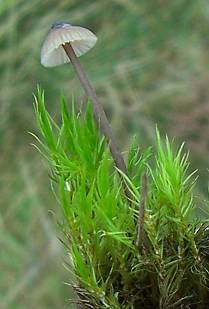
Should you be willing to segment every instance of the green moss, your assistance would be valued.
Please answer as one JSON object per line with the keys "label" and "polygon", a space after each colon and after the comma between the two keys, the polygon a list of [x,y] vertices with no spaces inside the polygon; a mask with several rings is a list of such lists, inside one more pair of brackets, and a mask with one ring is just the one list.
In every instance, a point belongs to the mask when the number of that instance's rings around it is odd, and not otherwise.
{"label": "green moss", "polygon": [[[134,140],[128,152],[127,162],[131,178],[125,178],[134,196],[131,205],[127,200],[121,185],[121,180],[115,167],[109,151],[107,142],[101,137],[94,123],[92,112],[88,103],[86,113],[76,113],[73,103],[69,113],[64,98],[61,98],[61,123],[58,127],[45,108],[44,95],[42,91],[38,90],[35,107],[37,120],[41,134],[39,141],[40,149],[48,160],[52,170],[53,180],[56,184],[56,190],[63,212],[64,223],[60,226],[64,235],[63,240],[72,259],[72,270],[78,278],[77,284],[82,290],[81,301],[87,301],[96,308],[151,308],[165,308],[183,306],[188,306],[199,303],[204,304],[208,298],[208,269],[208,219],[197,219],[196,212],[197,206],[193,197],[194,174],[188,175],[188,156],[183,153],[183,144],[176,152],[168,139],[162,139],[156,129],[156,151],[148,149],[142,152]],[[148,195],[143,196],[143,186],[141,180],[145,172],[148,178]],[[138,217],[142,198],[146,200],[144,216],[144,222],[140,221]],[[144,234],[143,240],[137,245],[139,221]]]}

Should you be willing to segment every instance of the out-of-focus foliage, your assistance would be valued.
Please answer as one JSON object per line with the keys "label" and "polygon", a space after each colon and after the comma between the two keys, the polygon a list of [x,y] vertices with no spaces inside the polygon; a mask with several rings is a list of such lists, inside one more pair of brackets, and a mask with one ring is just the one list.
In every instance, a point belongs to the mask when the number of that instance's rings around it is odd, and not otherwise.
{"label": "out-of-focus foliage", "polygon": [[[52,0],[40,1],[10,0],[0,2],[0,140],[1,144],[0,161],[1,174],[0,185],[1,202],[0,211],[0,243],[3,249],[0,255],[0,268],[3,279],[0,283],[0,300],[5,308],[26,308],[31,307],[48,308],[61,306],[64,298],[60,296],[64,288],[56,274],[61,273],[61,262],[54,262],[61,253],[57,243],[52,253],[47,234],[46,222],[52,222],[47,211],[54,208],[54,200],[50,197],[47,176],[42,167],[39,156],[29,145],[32,140],[26,131],[36,131],[35,126],[31,94],[39,82],[46,89],[50,111],[57,117],[59,92],[63,90],[68,100],[72,95],[81,98],[82,91],[69,65],[51,69],[41,67],[39,58],[41,43],[51,23],[58,19],[88,27],[98,35],[98,42],[94,49],[80,59],[97,89],[102,105],[106,108],[114,130],[119,137],[122,149],[126,149],[129,134],[139,132],[146,145],[148,139],[152,142],[155,123],[161,128],[185,141],[191,152],[195,169],[200,167],[200,176],[205,171],[208,163],[208,115],[209,81],[208,72],[209,62],[208,53],[209,3],[205,0],[178,0],[174,1],[162,0],[102,0],[98,1]],[[53,242],[57,234],[54,227],[50,225]],[[27,276],[37,266],[36,276]],[[205,180],[202,187],[207,188]],[[65,298],[69,296],[67,290]]]}

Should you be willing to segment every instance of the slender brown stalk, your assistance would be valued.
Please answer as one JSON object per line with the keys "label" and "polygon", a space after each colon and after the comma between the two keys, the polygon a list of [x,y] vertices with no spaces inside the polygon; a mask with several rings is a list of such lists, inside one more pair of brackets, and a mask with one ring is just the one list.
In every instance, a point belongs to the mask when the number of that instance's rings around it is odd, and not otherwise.
{"label": "slender brown stalk", "polygon": [[[87,96],[91,98],[93,106],[94,115],[99,127],[104,135],[108,140],[110,144],[110,150],[113,158],[118,169],[122,171],[126,175],[128,176],[128,171],[121,153],[117,144],[116,138],[113,133],[101,104],[99,102],[95,91],[91,85],[89,80],[86,75],[70,43],[64,43],[63,47],[70,60],[79,79],[84,89]],[[124,190],[127,197],[131,200],[131,193],[124,179],[122,178]]]}
{"label": "slender brown stalk", "polygon": [[141,249],[143,249],[144,243],[145,234],[144,233],[144,227],[145,209],[145,205],[147,197],[147,178],[146,174],[143,174],[141,178],[141,188],[140,205],[138,218],[137,231],[137,236],[136,245]]}

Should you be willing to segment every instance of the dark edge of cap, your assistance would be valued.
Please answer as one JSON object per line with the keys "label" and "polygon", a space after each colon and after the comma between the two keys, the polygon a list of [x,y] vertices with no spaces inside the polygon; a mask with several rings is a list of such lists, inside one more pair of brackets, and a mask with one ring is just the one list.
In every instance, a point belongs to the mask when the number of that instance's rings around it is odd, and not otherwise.
{"label": "dark edge of cap", "polygon": [[72,26],[68,23],[59,21],[56,21],[52,23],[51,29],[57,29],[61,28],[65,25],[67,25]]}

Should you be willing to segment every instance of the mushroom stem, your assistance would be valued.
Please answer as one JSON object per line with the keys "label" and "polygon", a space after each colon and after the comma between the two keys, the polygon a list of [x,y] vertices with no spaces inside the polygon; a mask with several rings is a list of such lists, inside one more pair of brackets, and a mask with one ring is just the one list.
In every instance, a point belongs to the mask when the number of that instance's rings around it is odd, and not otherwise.
{"label": "mushroom stem", "polygon": [[[110,150],[113,158],[118,169],[122,171],[126,175],[128,176],[128,171],[121,153],[117,144],[116,139],[113,133],[108,121],[105,113],[101,105],[98,100],[97,96],[86,75],[70,43],[66,43],[62,45],[74,68],[75,72],[76,72],[81,83],[85,91],[86,95],[90,97],[92,101],[94,113],[97,123],[105,137],[107,138],[110,144]],[[126,195],[130,200],[132,195],[123,177],[122,176],[123,186]]]}

